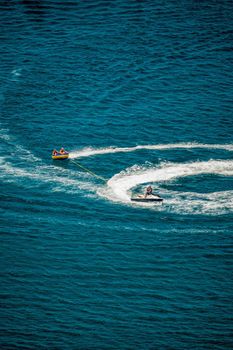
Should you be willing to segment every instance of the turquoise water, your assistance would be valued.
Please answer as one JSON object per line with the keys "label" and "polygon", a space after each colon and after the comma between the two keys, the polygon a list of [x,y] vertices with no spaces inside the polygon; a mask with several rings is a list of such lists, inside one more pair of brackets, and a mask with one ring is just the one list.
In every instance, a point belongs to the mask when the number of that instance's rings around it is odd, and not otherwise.
{"label": "turquoise water", "polygon": [[[0,2],[1,20],[0,106],[1,114],[1,291],[1,349],[231,349],[233,328],[232,239],[233,199],[232,40],[232,1],[122,1],[16,1]],[[148,183],[165,199],[163,205],[130,202],[131,195],[143,192]],[[71,152],[68,161],[51,161],[51,150],[62,146]],[[75,161],[105,179],[101,180],[79,168]]]}

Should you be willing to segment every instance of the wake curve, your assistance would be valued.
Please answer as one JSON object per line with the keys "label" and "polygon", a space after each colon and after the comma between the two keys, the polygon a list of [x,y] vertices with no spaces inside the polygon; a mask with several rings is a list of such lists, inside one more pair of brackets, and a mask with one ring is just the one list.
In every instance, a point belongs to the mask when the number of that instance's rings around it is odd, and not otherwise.
{"label": "wake curve", "polygon": [[226,176],[233,176],[233,161],[225,160],[227,161],[216,161],[213,160],[205,162],[198,162],[177,164],[175,163],[168,163],[162,164],[159,168],[147,169],[140,169],[132,174],[131,173],[131,169],[128,169],[126,173],[121,173],[114,176],[108,181],[108,185],[120,200],[129,201],[130,197],[127,192],[129,190],[137,185],[149,182],[155,182],[168,181],[175,178],[180,177],[196,175],[203,174],[218,174]]}
{"label": "wake curve", "polygon": [[[131,195],[130,190],[135,187],[145,183],[156,183],[169,181],[181,177],[198,175],[203,174],[213,174],[225,176],[233,176],[233,161],[229,160],[212,160],[204,162],[180,163],[161,163],[157,168],[133,167],[128,169],[124,172],[114,175],[108,182],[108,190],[102,194],[110,199],[126,203],[131,203],[130,199]],[[168,191],[159,188],[159,193],[166,197],[166,204],[171,206],[173,211],[179,212],[202,213],[216,213],[216,211],[223,213],[230,210],[233,210],[233,201],[232,197],[233,191],[215,192],[208,194],[176,192]],[[133,205],[145,206],[145,204],[139,203]],[[154,207],[153,205],[149,204],[149,206]]]}

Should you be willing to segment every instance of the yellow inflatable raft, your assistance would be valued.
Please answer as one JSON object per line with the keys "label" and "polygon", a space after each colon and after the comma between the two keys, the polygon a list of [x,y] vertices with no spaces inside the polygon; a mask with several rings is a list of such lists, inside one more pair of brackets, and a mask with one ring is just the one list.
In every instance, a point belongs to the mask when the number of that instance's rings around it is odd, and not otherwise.
{"label": "yellow inflatable raft", "polygon": [[63,160],[69,158],[69,153],[67,152],[60,154],[62,153],[57,152],[57,153],[52,155],[52,159],[55,160]]}

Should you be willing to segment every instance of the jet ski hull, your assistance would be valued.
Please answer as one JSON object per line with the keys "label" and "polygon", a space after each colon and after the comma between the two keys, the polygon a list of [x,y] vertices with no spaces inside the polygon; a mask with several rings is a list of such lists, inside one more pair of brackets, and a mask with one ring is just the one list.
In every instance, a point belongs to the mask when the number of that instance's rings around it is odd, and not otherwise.
{"label": "jet ski hull", "polygon": [[140,202],[162,202],[163,200],[163,198],[156,196],[147,196],[149,197],[141,196],[140,195],[136,197],[132,197],[131,200],[131,201]]}

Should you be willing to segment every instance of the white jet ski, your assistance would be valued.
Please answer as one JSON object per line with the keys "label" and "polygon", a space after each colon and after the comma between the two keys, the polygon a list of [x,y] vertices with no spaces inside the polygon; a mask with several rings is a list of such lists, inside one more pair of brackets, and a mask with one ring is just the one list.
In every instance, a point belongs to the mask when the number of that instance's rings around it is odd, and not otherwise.
{"label": "white jet ski", "polygon": [[161,202],[163,201],[163,197],[162,199],[159,195],[153,195],[153,194],[145,196],[145,195],[140,194],[135,197],[131,197],[131,201],[140,202]]}

